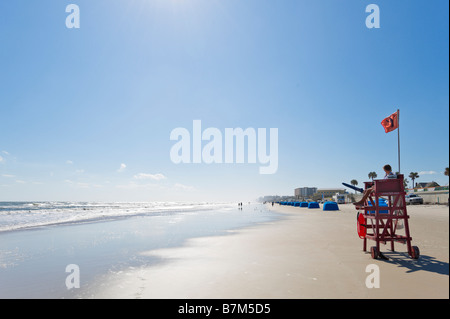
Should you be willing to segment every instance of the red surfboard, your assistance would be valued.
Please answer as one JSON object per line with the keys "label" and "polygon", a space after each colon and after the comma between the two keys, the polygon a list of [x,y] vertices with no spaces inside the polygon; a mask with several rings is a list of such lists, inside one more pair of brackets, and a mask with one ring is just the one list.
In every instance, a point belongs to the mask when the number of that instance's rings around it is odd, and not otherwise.
{"label": "red surfboard", "polygon": [[366,220],[363,213],[358,213],[357,220],[357,230],[358,234],[361,239],[364,239],[367,233]]}

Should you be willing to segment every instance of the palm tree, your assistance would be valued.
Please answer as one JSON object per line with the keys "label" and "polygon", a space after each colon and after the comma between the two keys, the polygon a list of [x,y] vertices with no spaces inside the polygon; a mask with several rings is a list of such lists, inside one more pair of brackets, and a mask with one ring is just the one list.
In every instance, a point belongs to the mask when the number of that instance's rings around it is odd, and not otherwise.
{"label": "palm tree", "polygon": [[420,177],[418,173],[416,172],[411,172],[409,175],[410,179],[411,178],[413,182],[413,188],[415,187],[414,182],[414,180]]}
{"label": "palm tree", "polygon": [[[358,185],[358,181],[354,179],[353,180],[352,179],[350,183],[354,186]],[[355,189],[355,193],[356,195],[356,191]]]}
{"label": "palm tree", "polygon": [[377,178],[377,173],[375,172],[370,172],[368,175],[368,177],[372,179],[372,182],[374,178]]}
{"label": "palm tree", "polygon": [[445,176],[449,176],[449,167],[446,167],[445,170],[444,174]]}

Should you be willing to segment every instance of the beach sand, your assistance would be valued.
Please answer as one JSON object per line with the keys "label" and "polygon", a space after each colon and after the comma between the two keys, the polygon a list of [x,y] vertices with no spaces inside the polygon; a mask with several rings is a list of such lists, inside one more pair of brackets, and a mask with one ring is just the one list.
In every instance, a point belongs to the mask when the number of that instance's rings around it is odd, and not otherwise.
{"label": "beach sand", "polygon": [[[103,277],[96,292],[88,297],[97,298],[207,298],[242,299],[353,298],[361,299],[382,298],[449,298],[449,210],[447,206],[434,206],[428,205],[408,206],[412,244],[420,248],[421,258],[413,261],[407,254],[406,245],[396,244],[396,252],[389,251],[390,245],[381,245],[381,250],[390,260],[372,259],[369,253],[362,251],[362,241],[356,234],[356,210],[352,204],[340,205],[340,211],[326,212],[321,209],[311,209],[288,206],[267,206],[283,215],[280,220],[237,230],[223,236],[192,238],[183,247],[146,251],[142,255],[162,258],[162,262],[150,267],[143,267]],[[370,288],[366,287],[366,279],[374,273],[365,271],[368,265],[375,265],[379,267],[380,288]],[[369,248],[374,242],[368,241]]]}

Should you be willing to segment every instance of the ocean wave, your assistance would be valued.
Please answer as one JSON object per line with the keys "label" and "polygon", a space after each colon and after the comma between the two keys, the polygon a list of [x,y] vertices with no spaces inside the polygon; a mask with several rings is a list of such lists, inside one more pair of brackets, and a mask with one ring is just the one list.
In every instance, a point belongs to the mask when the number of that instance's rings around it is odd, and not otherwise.
{"label": "ocean wave", "polygon": [[49,226],[111,220],[139,216],[154,216],[166,214],[184,213],[230,207],[232,206],[228,203],[210,203],[206,202],[200,203],[182,202],[129,202],[125,203],[121,202],[111,203],[89,202],[0,202],[0,233],[4,232]]}

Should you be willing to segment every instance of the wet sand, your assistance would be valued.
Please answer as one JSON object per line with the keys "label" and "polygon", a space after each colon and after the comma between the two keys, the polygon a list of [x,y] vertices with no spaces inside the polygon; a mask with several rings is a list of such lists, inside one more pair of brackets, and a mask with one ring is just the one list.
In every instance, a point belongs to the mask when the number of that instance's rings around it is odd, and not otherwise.
{"label": "wet sand", "polygon": [[[310,298],[355,298],[359,299],[382,298],[449,298],[449,211],[447,206],[408,206],[412,244],[420,247],[421,257],[414,261],[406,254],[406,245],[396,244],[396,252],[389,251],[390,246],[381,245],[381,250],[390,260],[371,259],[370,254],[362,251],[362,241],[356,234],[356,211],[352,204],[340,205],[340,211],[326,212],[321,209],[311,209],[287,206],[267,207],[283,214],[280,220],[238,230],[223,236],[192,238],[182,247],[147,251],[140,253],[145,256],[154,256],[164,261],[156,265],[105,276],[91,298],[234,298],[252,298],[287,299]],[[371,265],[378,266],[380,288],[368,288],[365,281],[374,274]]]}
{"label": "wet sand", "polygon": [[[190,238],[212,237],[227,234],[230,229],[239,229],[262,222],[276,220],[279,215],[265,209],[260,205],[245,206],[242,210],[232,204],[203,210],[180,210],[121,217],[113,219],[58,224],[4,232],[0,232],[0,299],[7,298],[47,298],[51,299],[68,298],[95,298],[95,293],[112,274],[122,279],[127,277],[130,270],[166,263],[167,260],[141,253],[145,251],[183,247]],[[79,286],[74,287],[66,282],[68,278],[76,282],[72,275],[76,275]],[[73,269],[72,264],[79,268],[76,274],[66,268]]]}

